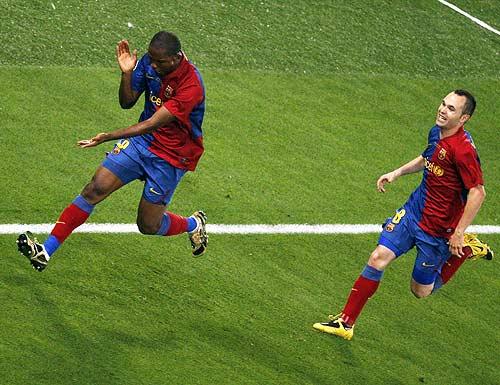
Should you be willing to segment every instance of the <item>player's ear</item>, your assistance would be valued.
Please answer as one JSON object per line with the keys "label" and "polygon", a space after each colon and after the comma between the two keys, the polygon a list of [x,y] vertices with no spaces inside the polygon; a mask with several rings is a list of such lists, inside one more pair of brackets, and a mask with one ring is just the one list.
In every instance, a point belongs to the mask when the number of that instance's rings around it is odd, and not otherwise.
{"label": "player's ear", "polygon": [[463,125],[464,124],[470,119],[471,115],[467,114],[464,114],[460,117],[460,121]]}

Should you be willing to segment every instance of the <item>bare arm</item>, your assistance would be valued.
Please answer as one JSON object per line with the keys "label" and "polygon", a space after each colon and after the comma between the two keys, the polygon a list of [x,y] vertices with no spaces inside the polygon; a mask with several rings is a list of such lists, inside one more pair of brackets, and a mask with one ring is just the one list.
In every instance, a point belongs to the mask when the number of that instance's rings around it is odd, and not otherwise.
{"label": "bare arm", "polygon": [[417,172],[423,170],[425,166],[425,160],[420,154],[418,157],[407,163],[397,169],[383,175],[378,178],[377,183],[377,188],[379,192],[386,192],[384,187],[385,183],[391,183],[401,176]]}
{"label": "bare arm", "polygon": [[121,77],[119,91],[119,101],[121,108],[128,109],[134,106],[140,95],[140,93],[132,89],[132,74],[137,62],[137,52],[135,49],[131,55],[128,40],[122,40],[117,44],[116,51],[116,55],[117,61],[122,72]]}
{"label": "bare arm", "polygon": [[463,255],[463,245],[464,233],[467,227],[472,223],[480,208],[485,198],[486,193],[483,185],[479,185],[470,189],[468,193],[467,200],[462,216],[454,232],[449,240],[449,249],[452,254],[462,257]]}
{"label": "bare arm", "polygon": [[77,143],[82,148],[94,147],[104,142],[124,138],[131,137],[153,132],[157,129],[166,125],[173,120],[176,119],[166,108],[160,107],[151,118],[125,128],[120,129],[105,133],[100,133],[89,140],[82,140]]}

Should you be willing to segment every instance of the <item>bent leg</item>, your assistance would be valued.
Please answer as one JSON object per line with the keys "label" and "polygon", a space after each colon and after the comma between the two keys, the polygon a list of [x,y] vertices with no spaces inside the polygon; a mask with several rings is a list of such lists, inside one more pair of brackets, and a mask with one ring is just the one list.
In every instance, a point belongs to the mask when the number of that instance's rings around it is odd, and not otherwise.
{"label": "bent leg", "polygon": [[166,211],[166,205],[159,203],[152,203],[143,196],[139,204],[137,219],[137,225],[140,232],[147,235],[159,235],[168,236],[180,234],[194,230],[197,226],[197,220],[193,217],[185,217]]}
{"label": "bent leg", "polygon": [[123,186],[122,181],[110,171],[104,167],[100,166],[96,171],[90,183],[85,186],[81,194],[76,197],[70,205],[65,208],[59,217],[51,233],[43,245],[49,257],[53,254],[73,231],[87,220],[94,208],[95,204],[99,203],[114,191]]}
{"label": "bent leg", "polygon": [[103,200],[113,192],[122,187],[124,184],[116,175],[107,168],[99,166],[91,180],[83,189],[80,195],[91,205],[95,205]]}

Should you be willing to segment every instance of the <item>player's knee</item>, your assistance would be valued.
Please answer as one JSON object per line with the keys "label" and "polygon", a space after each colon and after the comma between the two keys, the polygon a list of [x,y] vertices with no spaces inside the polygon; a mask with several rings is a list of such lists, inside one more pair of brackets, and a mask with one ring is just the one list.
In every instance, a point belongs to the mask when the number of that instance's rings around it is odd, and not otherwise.
{"label": "player's knee", "polygon": [[89,202],[89,203],[94,204],[102,200],[108,193],[105,188],[97,184],[93,181],[92,181],[86,185],[83,190],[81,194],[82,197]]}
{"label": "player's knee", "polygon": [[431,295],[433,290],[426,287],[414,286],[413,284],[411,287],[411,291],[415,297],[419,299],[427,297]]}
{"label": "player's knee", "polygon": [[393,259],[385,253],[377,249],[375,249],[370,256],[370,257],[367,264],[379,270],[384,270],[390,262]]}

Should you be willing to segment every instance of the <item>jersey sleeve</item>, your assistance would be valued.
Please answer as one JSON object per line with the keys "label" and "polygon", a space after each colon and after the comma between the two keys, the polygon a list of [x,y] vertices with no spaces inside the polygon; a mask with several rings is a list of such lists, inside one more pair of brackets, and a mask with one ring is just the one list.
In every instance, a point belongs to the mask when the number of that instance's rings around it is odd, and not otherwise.
{"label": "jersey sleeve", "polygon": [[175,95],[166,101],[163,106],[182,123],[185,125],[190,126],[189,119],[191,113],[196,106],[203,101],[204,96],[202,86],[197,82],[193,82],[183,86],[176,91]]}
{"label": "jersey sleeve", "polygon": [[146,86],[146,65],[147,67],[146,58],[145,60],[146,56],[145,54],[138,62],[135,68],[134,69],[132,76],[132,85],[131,85],[133,90],[138,92],[141,93],[145,90]]}
{"label": "jersey sleeve", "polygon": [[479,157],[475,148],[471,145],[467,146],[456,153],[456,164],[458,172],[464,184],[464,187],[468,190],[478,185],[482,185],[484,184],[482,171],[480,163]]}

